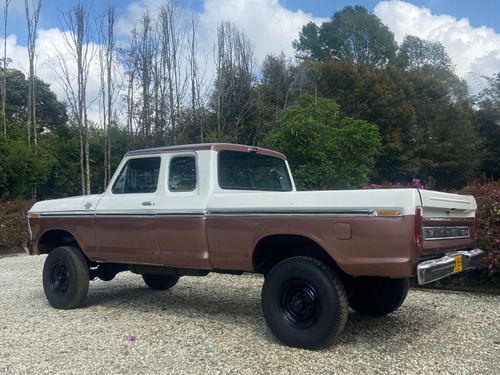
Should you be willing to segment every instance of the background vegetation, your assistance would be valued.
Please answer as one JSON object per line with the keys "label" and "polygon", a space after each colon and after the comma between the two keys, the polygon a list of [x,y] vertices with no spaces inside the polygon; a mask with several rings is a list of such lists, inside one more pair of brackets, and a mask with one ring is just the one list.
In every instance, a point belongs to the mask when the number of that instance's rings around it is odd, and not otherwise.
{"label": "background vegetation", "polygon": [[[217,40],[211,60],[215,61],[215,78],[206,78],[206,60],[201,59],[197,44],[196,21],[185,16],[180,8],[166,0],[161,11],[155,14],[145,13],[135,27],[128,43],[116,43],[113,32],[117,9],[110,5],[104,15],[95,15],[83,3],[61,13],[61,22],[71,33],[66,41],[69,54],[58,56],[53,62],[54,73],[66,89],[66,98],[57,98],[48,85],[35,76],[35,68],[26,75],[8,66],[8,56],[4,55],[1,72],[0,155],[0,246],[17,245],[25,234],[25,210],[33,200],[103,192],[123,153],[132,149],[187,143],[223,141],[269,147],[283,152],[288,156],[299,189],[360,188],[364,186],[408,186],[426,180],[432,188],[473,193],[480,204],[480,244],[488,254],[483,270],[491,276],[500,274],[500,205],[498,180],[500,173],[500,74],[481,78],[484,89],[474,97],[469,95],[467,84],[455,74],[453,63],[441,44],[409,36],[398,46],[391,31],[374,15],[361,6],[348,6],[320,26],[312,23],[303,26],[299,39],[294,42],[296,57],[268,55],[259,66],[255,60],[252,43],[236,25],[224,21],[217,27]],[[101,95],[97,98],[86,98],[86,88],[92,64],[100,66]],[[100,109],[99,122],[90,121],[88,112],[89,103],[97,103]],[[36,20],[40,7],[27,8],[27,19]],[[36,45],[33,39],[30,50],[30,58],[36,68]],[[31,34],[36,35],[36,21],[27,24]],[[120,79],[118,66],[125,71]]]}

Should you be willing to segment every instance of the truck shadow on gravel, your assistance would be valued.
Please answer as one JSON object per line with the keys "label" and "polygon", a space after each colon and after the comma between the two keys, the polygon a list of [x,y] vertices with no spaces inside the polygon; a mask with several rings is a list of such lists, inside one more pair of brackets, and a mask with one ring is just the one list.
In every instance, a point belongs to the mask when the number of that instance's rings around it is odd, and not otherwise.
{"label": "truck shadow on gravel", "polygon": [[[244,329],[252,333],[260,340],[272,341],[279,346],[283,346],[270,332],[264,319],[261,308],[261,292],[259,287],[224,287],[218,283],[208,281],[182,284],[181,282],[169,291],[155,291],[139,284],[114,286],[102,284],[97,288],[91,288],[88,299],[84,308],[91,310],[95,307],[120,310],[122,314],[128,310],[134,313],[144,312],[147,320],[147,314],[160,314],[167,319],[175,320],[192,319],[215,323],[226,326],[226,330]],[[379,318],[364,316],[350,310],[346,326],[343,332],[326,350],[331,349],[338,345],[354,345],[379,351],[387,350],[388,346],[409,345],[451,319],[432,307],[408,306],[403,305],[399,310],[385,317]]]}

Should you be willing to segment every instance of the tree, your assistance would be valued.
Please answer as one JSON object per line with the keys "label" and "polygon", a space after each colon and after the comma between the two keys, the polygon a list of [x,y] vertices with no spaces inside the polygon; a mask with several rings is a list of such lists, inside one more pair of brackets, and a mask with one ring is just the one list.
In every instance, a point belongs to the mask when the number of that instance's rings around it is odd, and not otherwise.
{"label": "tree", "polygon": [[335,12],[329,22],[324,22],[319,28],[310,23],[303,27],[298,40],[293,43],[299,57],[305,58],[310,57],[320,61],[327,57],[342,60],[349,59],[356,62],[382,67],[395,58],[397,47],[393,34],[385,24],[374,14],[369,14],[366,8],[356,5],[355,7],[347,6],[341,11]]}
{"label": "tree", "polygon": [[35,65],[36,49],[36,35],[39,16],[42,4],[42,0],[31,0],[32,10],[30,13],[29,1],[25,0],[25,9],[28,34],[28,46],[29,68],[29,74],[28,79],[29,83],[28,104],[28,119],[27,123],[28,133],[28,144],[31,144],[31,131],[33,131],[33,137],[35,149],[35,155],[38,147],[37,142],[37,133],[38,133],[36,117],[36,90],[35,86],[36,82],[35,75],[36,69]]}
{"label": "tree", "polygon": [[478,110],[474,112],[474,120],[485,149],[485,154],[481,161],[481,170],[486,176],[496,179],[500,178],[500,72],[490,77],[486,76],[482,77],[484,81],[484,89],[474,98],[477,106]]}
{"label": "tree", "polygon": [[283,152],[287,157],[294,174],[298,189],[329,189],[359,188],[369,182],[369,175],[373,166],[380,144],[379,134],[376,126],[365,121],[341,117],[339,105],[328,99],[322,98],[315,99],[312,95],[304,95],[299,98],[297,103],[284,111],[277,131],[271,132],[264,140],[263,145]]}
{"label": "tree", "polygon": [[445,49],[443,45],[439,42],[432,42],[421,39],[415,36],[407,35],[399,49],[396,61],[396,65],[404,70],[419,73],[425,76],[431,76],[444,82],[449,89],[450,94],[457,100],[462,100],[468,98],[468,90],[466,82],[455,74],[455,67]]}
{"label": "tree", "polygon": [[115,102],[116,84],[113,84],[114,76],[114,57],[115,49],[114,26],[117,18],[115,6],[108,6],[103,18],[99,35],[101,41],[101,45],[99,49],[99,54],[101,73],[101,98],[104,139],[104,183],[106,186],[111,178],[111,141],[110,137],[111,133],[110,129],[113,115],[113,103]]}
{"label": "tree", "polygon": [[383,69],[374,69],[347,61],[331,61],[321,63],[322,79],[319,90],[321,95],[332,99],[339,103],[346,115],[378,125],[382,139],[382,146],[380,156],[377,161],[372,178],[375,182],[394,181],[406,183],[415,178],[423,180],[431,176],[436,179],[438,188],[458,188],[477,173],[480,143],[471,120],[472,108],[469,101],[458,101],[451,96],[445,83],[437,77],[423,75],[418,72],[404,71],[390,64]]}
{"label": "tree", "polygon": [[[5,75],[6,81],[6,92],[8,92],[5,104],[6,117],[9,121],[8,125],[10,130],[9,138],[14,139],[21,138],[26,139],[25,134],[25,130],[27,119],[27,100],[29,84],[24,74],[18,70],[12,69],[7,71]],[[57,100],[56,94],[50,89],[50,85],[36,78],[36,109],[38,121],[38,132],[41,133],[48,130],[53,131],[64,126],[68,119],[65,105]]]}
{"label": "tree", "polygon": [[256,102],[252,90],[254,79],[253,73],[255,65],[254,49],[248,37],[229,22],[223,22],[218,25],[216,53],[216,77],[215,88],[212,98],[212,105],[216,114],[216,128],[211,134],[212,139],[224,140],[254,145],[257,134],[252,130],[251,124],[256,114]]}
{"label": "tree", "polygon": [[181,103],[185,93],[181,70],[181,58],[183,55],[183,37],[186,33],[185,27],[181,24],[182,14],[182,9],[171,2],[167,1],[161,6],[159,16],[159,28],[158,33],[160,36],[160,56],[162,77],[164,77],[164,85],[167,89],[167,95],[170,115],[169,120],[172,131],[172,137],[174,144],[176,141],[177,126],[181,110]]}
{"label": "tree", "polygon": [[[67,99],[71,109],[72,114],[76,121],[80,132],[80,162],[82,194],[90,194],[90,181],[91,177],[90,164],[89,135],[89,123],[87,113],[87,97],[86,90],[89,78],[91,64],[96,52],[91,43],[93,36],[93,32],[89,20],[89,11],[81,2],[62,14],[62,21],[68,32],[62,34],[65,42],[66,52],[58,51],[58,55],[53,60],[51,66],[59,82],[65,90]],[[73,63],[76,67],[76,88],[75,85],[75,79],[72,67]]]}
{"label": "tree", "polygon": [[7,123],[5,107],[6,105],[6,84],[7,62],[7,30],[8,12],[8,8],[10,4],[11,0],[5,0],[4,13],[4,41],[3,68],[1,72],[1,84],[2,106],[2,113],[3,129],[3,133],[4,139],[7,139]]}

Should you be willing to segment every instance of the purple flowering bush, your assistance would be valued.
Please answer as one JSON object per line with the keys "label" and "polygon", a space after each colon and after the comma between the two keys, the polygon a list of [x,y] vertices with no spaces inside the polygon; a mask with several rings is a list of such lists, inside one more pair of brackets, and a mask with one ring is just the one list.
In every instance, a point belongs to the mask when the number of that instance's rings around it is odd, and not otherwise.
{"label": "purple flowering bush", "polygon": [[10,252],[17,251],[20,249],[22,242],[29,239],[27,220],[27,213],[35,201],[33,200],[28,200],[19,199],[15,200],[0,200],[0,251],[5,252]]}
{"label": "purple flowering bush", "polygon": [[481,268],[483,275],[496,281],[500,281],[500,181],[483,180],[475,182],[456,192],[462,194],[469,194],[475,197],[478,207],[477,211],[478,223],[478,231],[477,246],[485,251],[485,257],[483,265]]}

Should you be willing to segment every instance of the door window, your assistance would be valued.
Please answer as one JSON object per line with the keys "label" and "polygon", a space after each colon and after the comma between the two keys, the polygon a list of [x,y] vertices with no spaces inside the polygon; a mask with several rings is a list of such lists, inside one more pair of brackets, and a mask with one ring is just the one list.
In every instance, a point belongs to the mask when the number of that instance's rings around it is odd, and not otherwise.
{"label": "door window", "polygon": [[112,191],[113,194],[149,193],[154,193],[157,188],[159,174],[161,161],[160,157],[152,157],[148,158],[129,159],[121,171],[119,176],[113,186]]}

